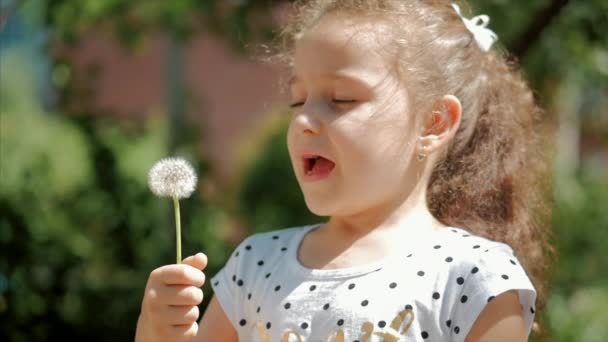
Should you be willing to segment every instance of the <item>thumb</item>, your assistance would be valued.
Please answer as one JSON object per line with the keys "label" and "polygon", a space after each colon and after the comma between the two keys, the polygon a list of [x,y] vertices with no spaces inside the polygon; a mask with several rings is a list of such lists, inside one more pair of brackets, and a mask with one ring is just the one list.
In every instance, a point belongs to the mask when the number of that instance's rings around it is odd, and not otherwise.
{"label": "thumb", "polygon": [[202,270],[207,266],[207,262],[208,260],[206,255],[200,252],[196,254],[188,257],[183,260],[183,263],[191,266],[197,269]]}

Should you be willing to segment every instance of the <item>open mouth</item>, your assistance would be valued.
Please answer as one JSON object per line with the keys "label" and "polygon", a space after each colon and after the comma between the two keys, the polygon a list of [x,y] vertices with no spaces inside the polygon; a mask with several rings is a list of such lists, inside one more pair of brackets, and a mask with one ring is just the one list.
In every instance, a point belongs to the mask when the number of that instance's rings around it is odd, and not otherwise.
{"label": "open mouth", "polygon": [[325,176],[329,175],[335,166],[334,162],[324,157],[317,155],[308,155],[303,157],[304,175],[315,178],[322,178]]}

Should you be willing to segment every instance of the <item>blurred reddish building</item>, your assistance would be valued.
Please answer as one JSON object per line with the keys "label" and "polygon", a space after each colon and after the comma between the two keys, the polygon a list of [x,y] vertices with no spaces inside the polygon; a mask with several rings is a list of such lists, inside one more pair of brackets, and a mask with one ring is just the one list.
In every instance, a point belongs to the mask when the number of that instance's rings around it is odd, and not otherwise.
{"label": "blurred reddish building", "polygon": [[[218,39],[207,36],[198,36],[189,41],[183,52],[183,72],[187,117],[201,121],[204,151],[219,181],[226,181],[231,178],[235,159],[235,148],[254,131],[260,119],[283,103],[279,91],[279,69],[253,60],[232,50]],[[122,47],[118,42],[106,37],[91,34],[83,38],[77,48],[71,48],[67,55],[74,67],[72,78],[90,78],[91,70],[97,70],[90,86],[94,90],[87,105],[96,112],[100,111],[138,118],[160,111],[167,112],[167,64],[168,48],[167,39],[160,36],[148,38],[134,53]]]}

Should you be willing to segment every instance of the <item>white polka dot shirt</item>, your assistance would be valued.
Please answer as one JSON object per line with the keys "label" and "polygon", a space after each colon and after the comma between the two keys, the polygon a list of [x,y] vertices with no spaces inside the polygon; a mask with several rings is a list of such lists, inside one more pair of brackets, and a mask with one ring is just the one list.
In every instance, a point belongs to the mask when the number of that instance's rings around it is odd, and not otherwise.
{"label": "white polka dot shirt", "polygon": [[211,280],[211,285],[221,306],[238,333],[239,341],[463,341],[484,307],[495,297],[509,290],[518,290],[528,335],[534,319],[536,292],[528,276],[508,245],[473,235],[460,228],[445,228],[403,248],[401,252],[374,263],[354,267],[325,270],[305,268],[297,259],[297,251],[304,234],[318,225],[310,225],[251,235],[237,247],[224,267]]}

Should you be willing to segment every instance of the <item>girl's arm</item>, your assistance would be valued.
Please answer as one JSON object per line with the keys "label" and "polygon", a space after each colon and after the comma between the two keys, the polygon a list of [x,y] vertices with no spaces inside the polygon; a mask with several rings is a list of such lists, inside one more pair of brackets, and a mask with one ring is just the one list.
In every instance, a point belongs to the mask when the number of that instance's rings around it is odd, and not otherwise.
{"label": "girl's arm", "polygon": [[236,331],[230,322],[216,298],[217,297],[213,297],[206,310],[199,324],[199,329],[195,340],[199,342],[238,342],[238,337]]}
{"label": "girl's arm", "polygon": [[473,325],[467,337],[466,342],[503,341],[512,341],[514,342],[527,341],[527,337],[524,320],[517,290],[512,290],[499,295],[487,304]]}

